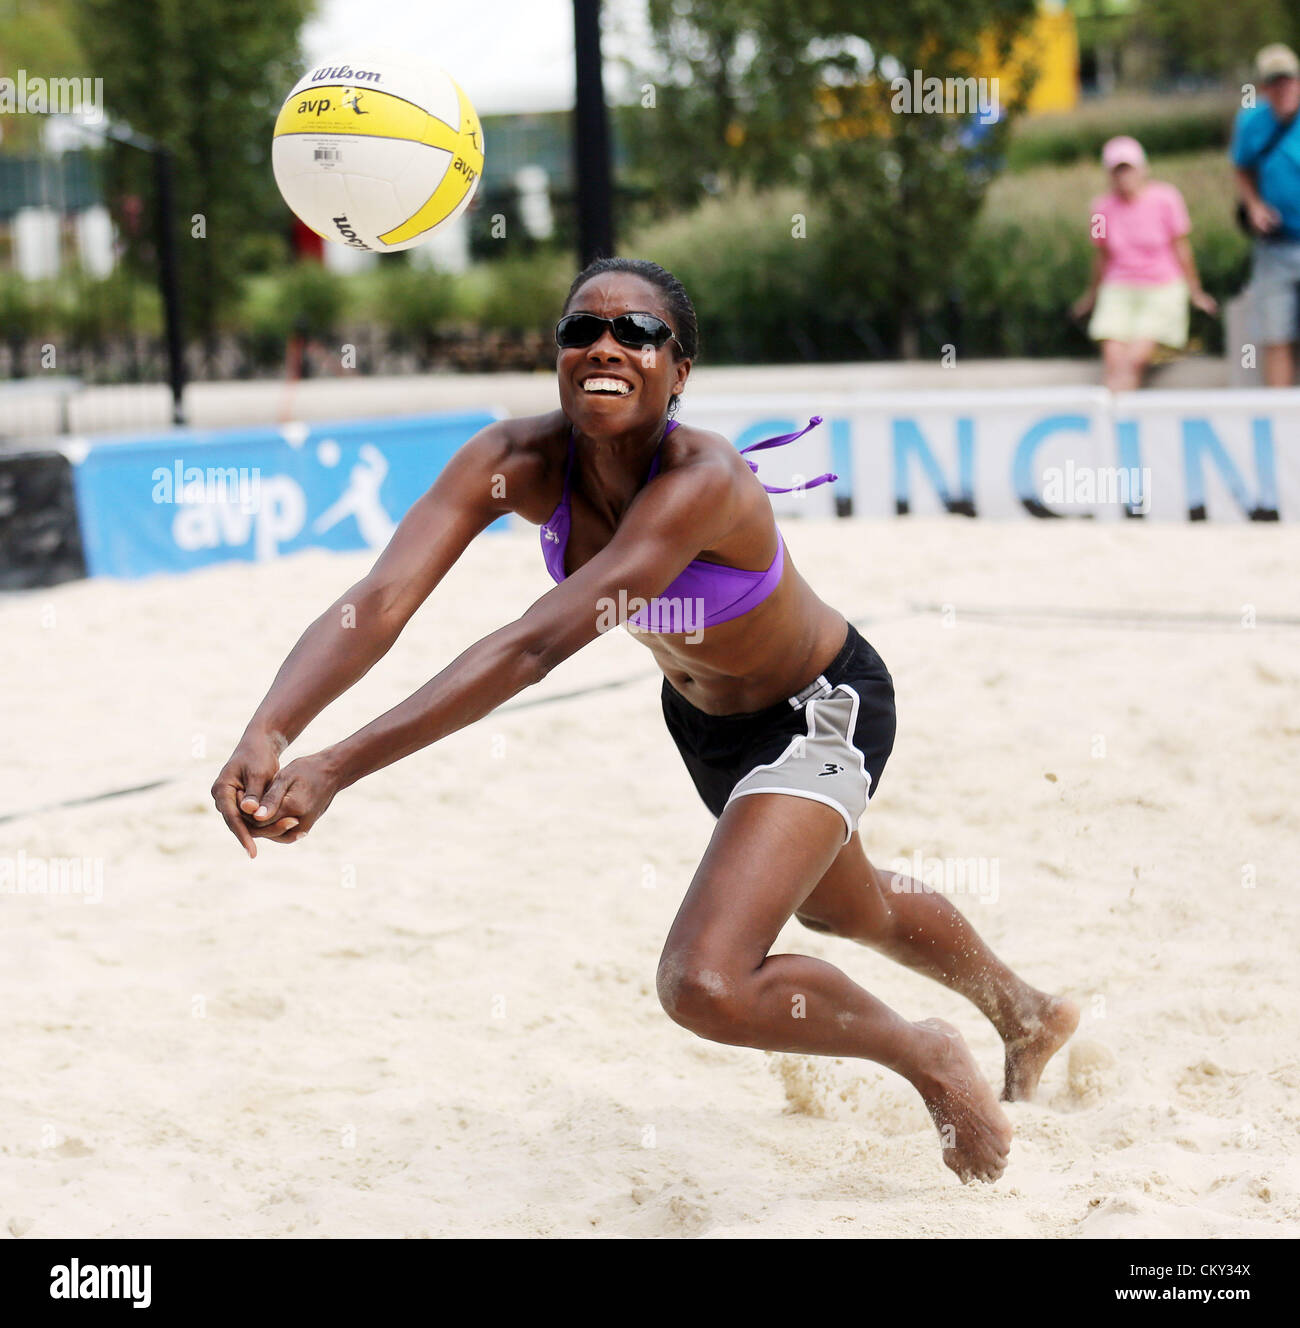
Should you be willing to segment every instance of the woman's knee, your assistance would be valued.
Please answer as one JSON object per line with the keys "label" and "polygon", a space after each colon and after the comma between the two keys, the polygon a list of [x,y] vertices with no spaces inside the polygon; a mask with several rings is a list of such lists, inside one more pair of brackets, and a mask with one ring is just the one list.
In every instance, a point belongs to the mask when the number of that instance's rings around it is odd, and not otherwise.
{"label": "woman's knee", "polygon": [[703,1037],[724,1042],[727,1031],[734,1031],[743,1018],[742,984],[729,965],[706,955],[687,952],[667,951],[661,959],[656,980],[657,992],[663,1009],[676,1022]]}

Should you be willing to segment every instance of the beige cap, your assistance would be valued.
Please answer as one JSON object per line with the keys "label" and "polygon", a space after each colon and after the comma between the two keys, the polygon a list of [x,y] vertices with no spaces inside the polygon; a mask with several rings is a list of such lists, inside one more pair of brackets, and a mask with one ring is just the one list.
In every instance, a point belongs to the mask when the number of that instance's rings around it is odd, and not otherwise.
{"label": "beige cap", "polygon": [[1257,53],[1256,60],[1257,73],[1261,82],[1267,82],[1275,78],[1290,76],[1300,76],[1300,60],[1290,47],[1282,43],[1275,43],[1264,47]]}

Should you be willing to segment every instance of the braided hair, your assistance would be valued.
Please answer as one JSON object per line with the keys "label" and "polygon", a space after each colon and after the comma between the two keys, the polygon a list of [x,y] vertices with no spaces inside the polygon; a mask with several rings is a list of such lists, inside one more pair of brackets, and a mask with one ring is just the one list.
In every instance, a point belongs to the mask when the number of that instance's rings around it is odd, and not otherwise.
{"label": "braided hair", "polygon": [[661,292],[675,327],[675,333],[685,356],[695,359],[699,352],[699,339],[697,319],[693,305],[680,281],[660,265],[648,260],[613,257],[604,257],[593,260],[575,278],[566,297],[563,308],[566,312],[581,287],[595,277],[612,272],[634,275],[657,287]]}

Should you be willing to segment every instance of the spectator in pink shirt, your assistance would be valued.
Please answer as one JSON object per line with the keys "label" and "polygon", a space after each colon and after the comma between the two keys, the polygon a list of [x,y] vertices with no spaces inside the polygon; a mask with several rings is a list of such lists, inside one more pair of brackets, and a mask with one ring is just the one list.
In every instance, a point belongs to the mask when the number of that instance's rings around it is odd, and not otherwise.
{"label": "spectator in pink shirt", "polygon": [[1218,311],[1216,301],[1202,289],[1188,237],[1191,225],[1183,197],[1175,185],[1148,179],[1146,156],[1140,144],[1129,136],[1112,137],[1103,147],[1102,162],[1112,178],[1112,191],[1093,200],[1091,207],[1091,236],[1096,247],[1089,289],[1072,308],[1077,319],[1092,314],[1087,333],[1102,346],[1105,385],[1113,391],[1137,390],[1159,344],[1178,349],[1187,343],[1189,302],[1212,316]]}

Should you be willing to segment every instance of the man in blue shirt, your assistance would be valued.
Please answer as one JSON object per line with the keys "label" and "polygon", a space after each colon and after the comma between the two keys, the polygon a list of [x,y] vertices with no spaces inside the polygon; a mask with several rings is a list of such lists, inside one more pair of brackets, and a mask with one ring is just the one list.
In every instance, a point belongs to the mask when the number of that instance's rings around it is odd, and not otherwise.
{"label": "man in blue shirt", "polygon": [[1238,190],[1255,234],[1251,296],[1260,337],[1264,347],[1263,367],[1265,382],[1272,387],[1291,387],[1295,369],[1293,344],[1300,335],[1300,120],[1300,61],[1290,48],[1280,43],[1264,47],[1256,57],[1257,83],[1264,102],[1238,111],[1230,149]]}

